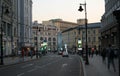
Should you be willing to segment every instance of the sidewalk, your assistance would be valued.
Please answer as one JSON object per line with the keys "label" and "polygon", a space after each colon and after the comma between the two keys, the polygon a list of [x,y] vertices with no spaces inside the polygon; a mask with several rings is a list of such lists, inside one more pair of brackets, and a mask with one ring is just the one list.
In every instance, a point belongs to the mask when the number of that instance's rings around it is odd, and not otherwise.
{"label": "sidewalk", "polygon": [[94,55],[92,59],[92,57],[89,57],[89,65],[85,65],[86,76],[119,76],[119,70],[118,59],[115,59],[115,63],[116,69],[118,71],[114,72],[112,65],[109,71],[107,67],[107,62],[105,63],[102,62],[102,60],[101,56],[97,55],[99,56]]}
{"label": "sidewalk", "polygon": [[36,59],[36,55],[35,57],[34,55],[32,59],[30,58],[32,57],[28,56],[23,57],[25,58],[21,57],[15,56],[17,57],[4,57],[3,61],[4,63],[4,65],[0,65],[0,67],[8,65],[14,64],[22,62],[29,61],[35,59]]}

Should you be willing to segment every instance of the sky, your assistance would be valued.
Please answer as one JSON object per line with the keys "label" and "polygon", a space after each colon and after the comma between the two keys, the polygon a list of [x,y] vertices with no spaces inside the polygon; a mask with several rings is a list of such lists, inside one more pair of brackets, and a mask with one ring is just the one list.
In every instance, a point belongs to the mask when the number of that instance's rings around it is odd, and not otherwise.
{"label": "sky", "polygon": [[[32,10],[33,16],[33,21],[37,20],[40,23],[42,23],[42,21],[47,21],[51,19],[57,19],[59,18],[65,21],[71,22],[75,22],[76,24],[78,18],[79,19],[84,19],[85,17],[84,13],[85,14],[84,10],[82,12],[78,11],[80,4],[80,3],[84,4],[85,2],[85,0],[32,0],[33,2],[33,9],[32,7],[33,12]],[[87,14],[87,18],[89,23],[100,22],[101,18],[101,17],[104,13],[105,9],[104,0],[86,0]],[[83,8],[84,9],[84,6],[82,6]]]}

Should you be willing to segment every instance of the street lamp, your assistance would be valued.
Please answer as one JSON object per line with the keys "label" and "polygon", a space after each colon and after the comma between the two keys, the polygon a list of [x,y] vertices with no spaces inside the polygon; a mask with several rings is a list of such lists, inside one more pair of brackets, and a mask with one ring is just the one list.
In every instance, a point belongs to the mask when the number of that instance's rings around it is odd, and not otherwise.
{"label": "street lamp", "polygon": [[[86,60],[85,64],[89,65],[87,64],[89,64],[88,57],[88,50],[87,37],[87,16],[86,5],[86,1],[84,4],[80,4],[80,6],[78,10],[78,11],[82,12],[85,8],[85,24],[86,36]],[[84,5],[84,9],[83,9],[81,5]]]}
{"label": "street lamp", "polygon": [[[3,24],[2,25],[3,17],[4,12],[5,14],[9,14],[9,12],[8,7],[6,7],[2,5],[1,11],[2,9],[1,14],[1,25],[0,30],[1,28],[1,35],[0,40],[1,44],[0,42],[1,48],[1,56],[0,57],[1,61],[0,65],[3,65],[4,64],[3,59],[3,26],[2,28]],[[5,10],[4,11],[4,9],[5,9]]]}

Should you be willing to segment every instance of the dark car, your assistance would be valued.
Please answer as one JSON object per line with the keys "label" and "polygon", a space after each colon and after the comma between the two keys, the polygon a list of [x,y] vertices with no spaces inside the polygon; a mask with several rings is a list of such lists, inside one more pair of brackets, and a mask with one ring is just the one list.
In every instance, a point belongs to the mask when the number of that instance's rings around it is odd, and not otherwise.
{"label": "dark car", "polygon": [[58,55],[62,55],[62,51],[58,51]]}

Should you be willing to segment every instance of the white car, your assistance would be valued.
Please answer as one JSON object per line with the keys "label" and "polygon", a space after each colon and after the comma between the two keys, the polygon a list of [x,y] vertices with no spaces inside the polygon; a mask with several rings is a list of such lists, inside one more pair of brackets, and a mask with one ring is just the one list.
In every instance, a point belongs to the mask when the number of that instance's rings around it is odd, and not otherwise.
{"label": "white car", "polygon": [[64,51],[62,54],[62,57],[69,57],[68,52]]}

